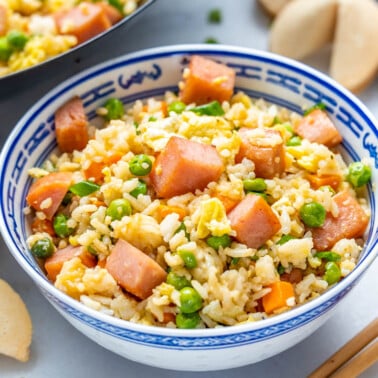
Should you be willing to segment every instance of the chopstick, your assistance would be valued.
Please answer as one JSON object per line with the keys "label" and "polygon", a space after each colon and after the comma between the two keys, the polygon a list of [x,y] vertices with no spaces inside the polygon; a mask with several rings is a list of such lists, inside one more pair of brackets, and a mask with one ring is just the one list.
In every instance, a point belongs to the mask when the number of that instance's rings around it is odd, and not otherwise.
{"label": "chopstick", "polygon": [[[378,318],[376,318],[371,322],[367,326],[336,352],[312,373],[307,378],[323,378],[327,377],[338,378],[351,378],[356,376],[360,373],[365,370],[378,360],[378,341],[376,341],[371,345],[369,345],[372,341],[378,337]],[[362,350],[361,354],[357,354]]]}

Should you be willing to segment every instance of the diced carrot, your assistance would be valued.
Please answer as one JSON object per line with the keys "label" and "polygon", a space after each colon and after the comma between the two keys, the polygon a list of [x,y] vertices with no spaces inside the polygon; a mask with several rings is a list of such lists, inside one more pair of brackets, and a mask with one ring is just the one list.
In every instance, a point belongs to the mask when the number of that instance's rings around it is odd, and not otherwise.
{"label": "diced carrot", "polygon": [[58,109],[55,114],[55,128],[58,147],[63,152],[72,152],[75,150],[82,150],[87,145],[89,137],[88,132],[88,122],[84,110],[82,100],[78,97],[74,97]]}
{"label": "diced carrot", "polygon": [[5,6],[1,4],[0,5],[0,36],[2,36],[6,35],[8,27],[8,19],[7,10]]}
{"label": "diced carrot", "polygon": [[84,42],[101,33],[110,28],[111,24],[104,10],[100,5],[87,2],[83,2],[78,5],[68,10],[64,10],[56,13],[54,16],[55,21],[59,34],[65,34],[74,35],[77,39],[79,44]]}
{"label": "diced carrot", "polygon": [[90,179],[94,180],[96,183],[100,183],[103,179],[104,175],[102,171],[106,166],[115,163],[121,159],[122,155],[120,154],[114,153],[107,157],[101,162],[91,161],[86,169],[83,170],[84,175],[87,180]]}
{"label": "diced carrot", "polygon": [[119,239],[113,248],[107,259],[106,268],[113,277],[125,290],[139,298],[145,299],[151,295],[154,288],[166,280],[167,274],[161,266],[151,258],[135,247],[122,239]]}
{"label": "diced carrot", "polygon": [[216,194],[215,197],[219,199],[222,203],[225,209],[226,213],[230,212],[240,201],[241,200],[237,200],[231,199],[232,198],[220,194]]}
{"label": "diced carrot", "polygon": [[79,257],[84,265],[88,267],[93,267],[97,264],[97,260],[95,256],[91,255],[84,247],[74,247],[70,245],[70,246],[62,249],[58,249],[53,255],[45,260],[44,266],[48,276],[49,280],[55,281],[57,276],[60,272],[65,262],[70,260],[75,257]]}
{"label": "diced carrot", "polygon": [[88,167],[89,168],[84,169],[83,172],[86,179],[91,179],[95,182],[97,183],[101,182],[104,176],[104,175],[102,171],[106,165],[104,162],[99,162],[91,161]]}
{"label": "diced carrot", "polygon": [[312,230],[312,235],[314,244],[314,248],[320,251],[326,250],[330,250],[336,242],[344,238],[355,238],[363,236],[363,234],[368,224],[369,219],[360,205],[355,198],[350,195],[347,191],[343,191],[336,194],[333,199],[338,208],[338,214],[335,218],[331,213],[327,213],[325,221],[322,227],[314,228]]}
{"label": "diced carrot", "polygon": [[99,267],[104,268],[106,267],[106,259],[98,259],[97,264]]}
{"label": "diced carrot", "polygon": [[311,112],[307,115],[303,117],[301,121],[294,127],[297,134],[303,138],[315,143],[323,144],[329,147],[335,146],[342,142],[342,137],[333,123],[326,113],[320,109],[316,109]]}
{"label": "diced carrot", "polygon": [[252,248],[259,248],[268,240],[280,230],[281,225],[279,220],[266,201],[261,196],[249,193],[233,210],[231,210],[228,214],[232,229],[236,231],[236,238],[239,242],[243,243]]}
{"label": "diced carrot", "polygon": [[103,2],[99,2],[98,4],[103,10],[110,23],[113,25],[120,21],[123,17],[123,16],[120,11],[113,6],[108,3],[109,2],[101,1]]}
{"label": "diced carrot", "polygon": [[212,181],[218,180],[224,169],[223,162],[215,148],[211,146],[177,137],[171,137],[163,151],[159,154],[154,163],[152,170],[150,174],[151,182],[159,198],[160,197],[167,198],[195,191],[196,189],[202,190]]}
{"label": "diced carrot", "polygon": [[314,189],[317,189],[323,186],[329,186],[333,188],[336,191],[341,181],[341,177],[336,175],[319,176],[314,174],[308,174],[307,177],[311,185]]}
{"label": "diced carrot", "polygon": [[179,215],[179,220],[183,220],[183,219],[187,214],[187,210],[178,206],[170,206],[161,204],[157,209],[158,216],[161,220],[165,218],[166,216],[170,214],[175,213]]}
{"label": "diced carrot", "polygon": [[187,104],[193,103],[200,104],[204,104],[216,100],[220,102],[227,101],[230,99],[233,93],[235,81],[235,71],[227,66],[201,56],[195,55],[191,57],[189,65],[189,74],[184,78],[184,85],[180,93],[180,97],[183,102]]}
{"label": "diced carrot", "polygon": [[48,233],[50,236],[55,237],[56,235],[54,230],[52,221],[47,219],[43,219],[43,220],[37,217],[32,221],[31,228],[33,233],[44,232]]}
{"label": "diced carrot", "polygon": [[241,162],[243,158],[247,158],[255,163],[255,173],[257,177],[268,178],[272,178],[276,176],[280,176],[285,170],[285,160],[284,141],[279,131],[275,130],[259,128],[255,129],[242,128],[238,131],[241,138],[241,145],[238,153],[235,158],[236,163]]}
{"label": "diced carrot", "polygon": [[275,311],[287,306],[287,300],[290,298],[295,296],[293,285],[289,282],[283,281],[278,281],[268,286],[272,290],[262,298],[262,302],[264,310],[267,314],[271,314]]}
{"label": "diced carrot", "polygon": [[28,204],[36,210],[41,211],[45,214],[47,219],[51,220],[53,216],[59,207],[73,180],[73,174],[70,172],[53,172],[35,181],[30,188],[26,199]]}

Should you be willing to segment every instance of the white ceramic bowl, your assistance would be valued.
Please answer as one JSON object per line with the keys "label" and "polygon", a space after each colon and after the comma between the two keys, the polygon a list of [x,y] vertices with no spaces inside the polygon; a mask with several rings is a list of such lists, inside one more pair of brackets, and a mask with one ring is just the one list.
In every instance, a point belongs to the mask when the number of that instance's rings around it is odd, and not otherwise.
{"label": "white ceramic bowl", "polygon": [[[129,359],[150,365],[171,369],[204,371],[236,367],[260,361],[287,349],[307,337],[321,326],[329,317],[335,307],[358,281],[377,255],[377,193],[372,190],[378,186],[377,126],[371,114],[361,102],[325,75],[301,64],[269,53],[234,47],[217,45],[185,45],[146,50],[110,61],[79,74],[63,83],[43,97],[19,122],[5,144],[0,159],[0,177],[1,205],[0,226],[5,240],[13,256],[56,309],[77,329],[102,346]],[[29,168],[40,165],[56,146],[55,142],[53,116],[56,109],[74,95],[78,95],[83,99],[86,111],[90,119],[95,118],[95,110],[109,96],[116,96],[129,103],[138,99],[161,95],[167,90],[177,90],[177,86],[188,57],[193,53],[207,56],[227,64],[237,71],[236,88],[241,89],[253,97],[261,98],[296,111],[321,101],[327,105],[328,112],[343,135],[343,153],[347,159],[359,160],[363,157],[371,157],[375,165],[372,182],[368,187],[368,198],[372,212],[372,216],[366,236],[367,242],[357,266],[346,278],[316,299],[290,311],[263,321],[236,326],[213,329],[194,330],[166,329],[135,324],[102,314],[88,308],[59,291],[48,281],[28,250],[25,241],[30,230],[22,211],[31,181],[27,173]]]}

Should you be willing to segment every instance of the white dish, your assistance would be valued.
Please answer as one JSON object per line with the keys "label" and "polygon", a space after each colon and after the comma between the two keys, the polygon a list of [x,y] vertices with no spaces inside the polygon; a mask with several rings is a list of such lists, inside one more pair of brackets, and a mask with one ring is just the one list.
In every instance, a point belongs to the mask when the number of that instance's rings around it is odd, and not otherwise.
{"label": "white dish", "polygon": [[201,330],[179,330],[144,326],[120,320],[95,312],[57,290],[47,279],[29,252],[25,242],[29,229],[22,212],[26,194],[31,182],[27,174],[28,169],[43,162],[55,146],[55,137],[53,127],[53,115],[56,109],[74,95],[79,95],[83,100],[89,119],[93,118],[95,109],[110,95],[121,98],[126,104],[140,98],[161,95],[167,90],[175,90],[188,56],[195,54],[205,55],[228,64],[237,71],[236,87],[243,90],[252,97],[262,97],[272,102],[298,112],[302,109],[320,101],[326,104],[329,113],[343,135],[343,153],[354,161],[366,156],[373,158],[377,169],[377,126],[370,113],[361,102],[326,76],[299,63],[267,53],[241,48],[218,45],[184,45],[146,50],[110,61],[83,72],[66,81],[43,97],[20,121],[6,142],[0,158],[1,215],[0,222],[4,238],[12,254],[56,309],[81,332],[104,347],[127,358],[150,365],[179,370],[216,370],[240,366],[263,360],[291,347],[311,334],[330,317],[334,308],[358,281],[377,255],[377,233],[378,221],[374,216],[376,209],[376,169],[368,189],[368,197],[372,213],[367,236],[367,243],[357,267],[346,278],[315,300],[275,317],[263,321],[233,327]]}

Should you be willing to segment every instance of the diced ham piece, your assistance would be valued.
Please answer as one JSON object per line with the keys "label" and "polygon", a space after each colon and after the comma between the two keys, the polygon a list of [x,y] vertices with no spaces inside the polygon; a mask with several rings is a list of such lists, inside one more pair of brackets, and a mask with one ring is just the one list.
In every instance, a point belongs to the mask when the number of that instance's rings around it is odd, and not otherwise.
{"label": "diced ham piece", "polygon": [[188,75],[184,77],[184,86],[180,93],[180,97],[183,102],[187,104],[193,103],[200,104],[204,104],[216,100],[220,102],[227,101],[230,99],[233,93],[235,82],[235,71],[225,65],[201,56],[193,55],[190,60]]}
{"label": "diced ham piece", "polygon": [[74,247],[70,245],[68,247],[61,249],[56,250],[53,255],[45,260],[44,266],[47,273],[48,277],[51,281],[55,281],[57,276],[60,272],[65,262],[77,257],[81,259],[82,263],[88,267],[92,267],[96,266],[97,261],[96,257],[92,255],[82,246],[78,247]]}
{"label": "diced ham piece", "polygon": [[238,153],[235,158],[236,162],[240,163],[244,157],[254,162],[255,166],[255,171],[256,177],[266,178],[269,179],[282,174],[285,169],[285,160],[284,141],[279,131],[263,128],[250,129],[246,128],[242,128],[238,131],[241,138],[241,145]]}
{"label": "diced ham piece", "polygon": [[337,146],[342,141],[342,137],[331,120],[325,112],[319,109],[315,109],[307,115],[303,117],[301,121],[295,126],[295,132],[301,137],[315,143],[323,144],[329,147]]}
{"label": "diced ham piece", "polygon": [[44,213],[47,219],[51,220],[59,207],[62,201],[73,181],[73,176],[71,172],[53,172],[35,181],[30,188],[26,198],[28,205],[32,207],[36,210]]}
{"label": "diced ham piece", "polygon": [[260,247],[280,230],[281,226],[279,219],[272,210],[268,203],[261,196],[249,193],[233,210],[231,210],[228,214],[232,229],[236,231],[236,238],[239,242],[243,243],[252,248],[258,248]]}
{"label": "diced ham piece", "polygon": [[346,190],[337,194],[332,198],[338,207],[338,215],[334,218],[331,213],[327,213],[325,221],[322,227],[312,229],[312,235],[315,249],[319,251],[330,250],[336,242],[344,238],[357,238],[362,236],[368,224],[369,219],[363,209],[354,197],[351,196]]}
{"label": "diced ham piece", "polygon": [[99,2],[98,5],[102,7],[105,14],[109,20],[112,25],[120,21],[123,17],[123,15],[114,7],[108,3],[106,2]]}
{"label": "diced ham piece", "polygon": [[100,5],[88,2],[83,2],[75,7],[68,10],[64,10],[57,12],[54,16],[55,21],[59,34],[63,34],[74,35],[77,39],[79,44],[84,42],[110,28],[111,24],[104,10]]}
{"label": "diced ham piece", "polygon": [[145,299],[151,295],[154,288],[166,280],[167,274],[161,266],[151,258],[135,247],[124,240],[119,239],[113,248],[106,262],[106,268],[120,286],[130,293],[141,299]]}
{"label": "diced ham piece", "polygon": [[223,162],[215,148],[211,146],[177,137],[171,137],[165,148],[156,159],[150,175],[151,182],[156,192],[158,197],[167,198],[195,191],[196,189],[203,190],[210,182],[218,180],[224,169]]}
{"label": "diced ham piece", "polygon": [[55,114],[55,127],[57,143],[61,152],[72,152],[75,150],[82,150],[87,145],[89,137],[88,134],[88,122],[84,110],[82,100],[78,97],[74,97],[58,109]]}
{"label": "diced ham piece", "polygon": [[1,4],[0,5],[0,36],[2,36],[6,35],[8,26],[8,19],[7,10],[5,6]]}

